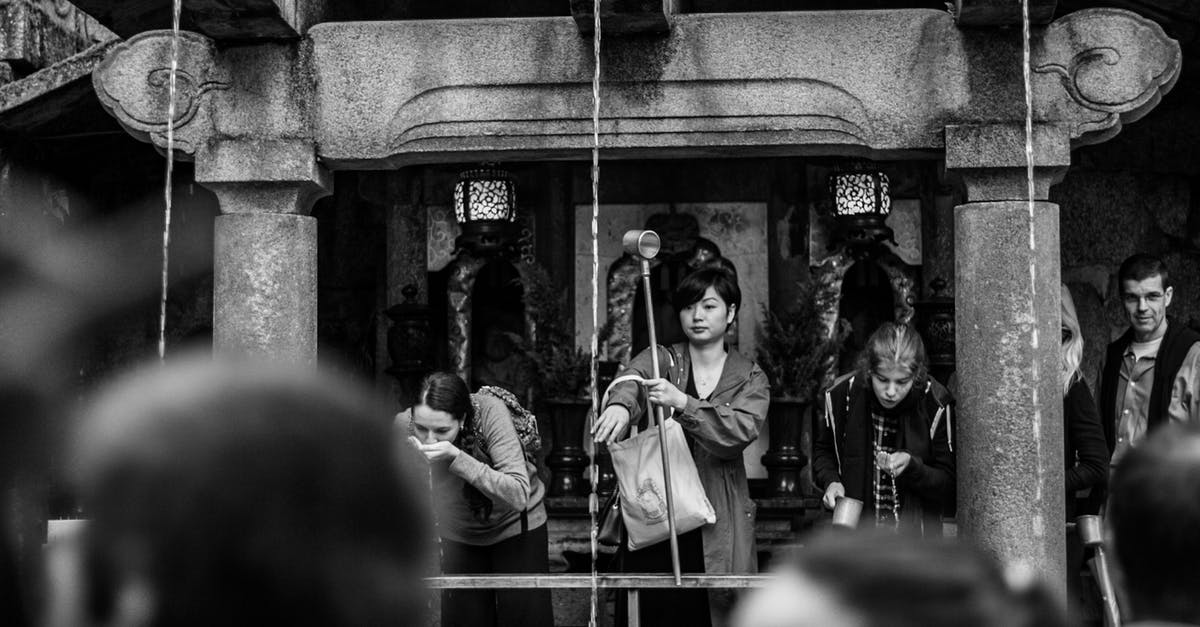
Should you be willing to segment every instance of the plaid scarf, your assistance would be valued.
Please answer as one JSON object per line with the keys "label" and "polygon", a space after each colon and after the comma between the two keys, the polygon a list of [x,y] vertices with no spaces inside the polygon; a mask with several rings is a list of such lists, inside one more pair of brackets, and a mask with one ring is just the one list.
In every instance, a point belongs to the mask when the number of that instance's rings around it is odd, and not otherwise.
{"label": "plaid scarf", "polygon": [[873,439],[873,493],[876,524],[881,526],[886,525],[896,528],[899,524],[900,502],[894,476],[881,467],[878,462],[881,453],[889,455],[897,450],[898,438],[898,417],[893,414],[872,411]]}

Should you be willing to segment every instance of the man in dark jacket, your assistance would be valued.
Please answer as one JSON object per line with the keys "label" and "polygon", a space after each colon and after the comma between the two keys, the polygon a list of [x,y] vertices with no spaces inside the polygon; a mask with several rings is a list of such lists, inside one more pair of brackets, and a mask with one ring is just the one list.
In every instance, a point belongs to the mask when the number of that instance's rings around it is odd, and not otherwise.
{"label": "man in dark jacket", "polygon": [[1175,321],[1169,320],[1166,313],[1174,294],[1167,268],[1161,259],[1145,254],[1136,254],[1123,261],[1118,274],[1120,294],[1130,327],[1119,339],[1109,345],[1101,372],[1099,403],[1107,443],[1112,454],[1111,464],[1115,467],[1126,453],[1150,432],[1169,422],[1200,423],[1200,334]]}

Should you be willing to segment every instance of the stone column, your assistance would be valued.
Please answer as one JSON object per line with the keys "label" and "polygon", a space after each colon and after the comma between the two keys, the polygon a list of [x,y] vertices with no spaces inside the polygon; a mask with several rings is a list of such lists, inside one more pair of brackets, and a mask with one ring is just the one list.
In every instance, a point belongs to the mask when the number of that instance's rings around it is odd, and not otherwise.
{"label": "stone column", "polygon": [[958,523],[960,533],[1007,564],[1025,564],[1044,577],[1061,594],[1065,594],[1064,432],[1060,380],[1060,261],[1057,205],[1045,201],[1050,185],[1058,181],[1070,161],[1067,135],[1056,127],[1039,127],[1035,136],[1035,200],[1031,211],[1026,173],[1023,124],[951,127],[946,130],[947,168],[963,179],[968,201],[955,209],[957,368],[958,377],[957,462]]}
{"label": "stone column", "polygon": [[[197,162],[196,181],[215,191],[223,214],[215,218],[214,249],[214,350],[216,354],[239,354],[315,365],[317,353],[317,220],[307,214],[316,200],[332,190],[332,178],[317,162],[311,148],[301,143],[279,142],[217,142]],[[252,173],[256,180],[241,180]]]}

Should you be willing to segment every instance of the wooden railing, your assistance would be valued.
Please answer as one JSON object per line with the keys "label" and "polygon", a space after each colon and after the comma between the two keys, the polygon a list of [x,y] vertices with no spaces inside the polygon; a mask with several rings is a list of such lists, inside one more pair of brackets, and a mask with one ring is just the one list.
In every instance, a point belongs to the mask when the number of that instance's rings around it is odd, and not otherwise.
{"label": "wooden railing", "polygon": [[728,574],[682,574],[678,586],[673,574],[599,574],[595,575],[573,574],[504,574],[482,575],[446,575],[428,578],[424,581],[431,589],[591,589],[594,585],[596,589],[617,589],[626,591],[628,602],[628,627],[639,627],[639,591],[645,589],[695,588],[710,589],[743,589],[761,587],[773,579],[768,575]]}

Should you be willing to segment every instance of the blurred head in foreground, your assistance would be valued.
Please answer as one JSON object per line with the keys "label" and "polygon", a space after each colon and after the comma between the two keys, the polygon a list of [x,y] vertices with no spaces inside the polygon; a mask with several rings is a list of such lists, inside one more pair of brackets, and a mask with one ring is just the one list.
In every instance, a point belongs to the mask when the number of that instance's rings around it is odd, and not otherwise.
{"label": "blurred head in foreground", "polygon": [[1115,553],[1123,578],[1132,617],[1139,620],[1167,621],[1182,624],[1200,624],[1200,468],[1200,428],[1165,427],[1133,449],[1119,464],[1112,477],[1108,516]]}
{"label": "blurred head in foreground", "polygon": [[71,557],[53,557],[49,623],[83,625],[312,625],[359,626],[402,623],[420,617],[420,577],[427,519],[413,486],[405,484],[391,445],[388,419],[377,416],[365,394],[355,386],[328,373],[305,370],[278,370],[245,364],[177,358],[164,367],[153,367],[117,382],[89,409],[73,443],[73,479],[90,520]]}
{"label": "blurred head in foreground", "polygon": [[981,627],[1057,627],[1066,624],[1064,615],[1044,588],[1032,582],[1014,589],[994,562],[968,546],[944,540],[909,539],[898,543],[893,533],[868,531],[854,534],[833,534],[821,538],[797,552],[795,559],[776,572],[777,579],[748,596],[735,611],[734,627],[948,627],[966,625]]}

